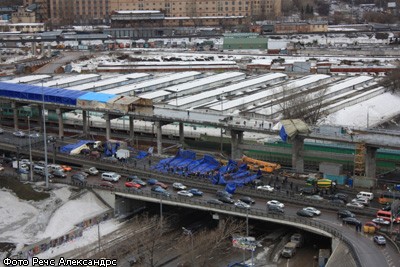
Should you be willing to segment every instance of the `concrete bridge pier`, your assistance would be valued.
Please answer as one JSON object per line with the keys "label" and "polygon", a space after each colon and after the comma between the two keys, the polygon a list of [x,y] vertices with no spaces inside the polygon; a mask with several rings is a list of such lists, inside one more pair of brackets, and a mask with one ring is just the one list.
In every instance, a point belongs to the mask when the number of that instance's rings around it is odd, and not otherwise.
{"label": "concrete bridge pier", "polygon": [[107,141],[111,139],[111,119],[109,114],[107,113],[105,113],[104,116],[104,118],[106,122],[106,139]]}
{"label": "concrete bridge pier", "polygon": [[365,163],[365,176],[369,178],[375,179],[376,177],[376,153],[378,148],[376,147],[367,146],[366,148]]}
{"label": "concrete bridge pier", "polygon": [[240,144],[242,144],[243,140],[243,131],[237,131],[231,130],[231,155],[232,159],[237,159],[242,157],[242,149],[240,148]]}
{"label": "concrete bridge pier", "polygon": [[304,138],[299,137],[295,137],[292,141],[292,168],[296,170],[298,172],[304,172],[304,160],[303,156],[304,148]]}
{"label": "concrete bridge pier", "polygon": [[38,121],[40,129],[40,132],[43,133],[44,129],[44,125],[45,121],[43,121],[43,113],[44,111],[42,105],[38,105]]}
{"label": "concrete bridge pier", "polygon": [[155,124],[156,128],[157,144],[157,155],[161,155],[162,153],[162,123],[160,121],[156,121]]}
{"label": "concrete bridge pier", "polygon": [[134,118],[131,116],[129,116],[129,136],[132,143],[133,145],[134,141]]}
{"label": "concrete bridge pier", "polygon": [[181,121],[179,124],[179,141],[182,147],[183,149],[184,147],[184,125]]}
{"label": "concrete bridge pier", "polygon": [[62,139],[64,135],[64,130],[63,119],[63,115],[62,117],[63,113],[62,111],[59,107],[58,109],[57,107],[56,112],[58,119],[59,136],[60,139]]}
{"label": "concrete bridge pier", "polygon": [[88,133],[88,119],[87,112],[86,110],[82,110],[82,126],[83,134],[86,136]]}
{"label": "concrete bridge pier", "polygon": [[146,207],[146,202],[138,200],[116,196],[115,197],[114,216],[125,216],[143,209]]}
{"label": "concrete bridge pier", "polygon": [[18,107],[17,103],[13,101],[12,103],[11,101],[11,106],[13,110],[13,114],[14,128],[17,131],[19,129],[18,124]]}

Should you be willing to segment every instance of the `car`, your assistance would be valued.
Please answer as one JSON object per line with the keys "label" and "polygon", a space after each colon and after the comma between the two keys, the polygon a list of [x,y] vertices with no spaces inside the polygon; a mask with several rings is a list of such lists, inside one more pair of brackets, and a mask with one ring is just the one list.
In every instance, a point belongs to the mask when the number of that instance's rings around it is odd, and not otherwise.
{"label": "car", "polygon": [[346,217],[342,219],[343,223],[346,224],[359,225],[362,223],[359,220],[354,217]]}
{"label": "car", "polygon": [[369,199],[365,198],[355,198],[351,201],[352,203],[356,202],[361,204],[365,206],[368,206],[370,202]]}
{"label": "car", "polygon": [[339,210],[337,213],[339,218],[354,217],[355,217],[355,214],[351,212],[348,210]]}
{"label": "car", "polygon": [[362,209],[364,208],[364,205],[360,203],[356,202],[349,202],[351,203],[347,203],[346,206],[347,207]]}
{"label": "car", "polygon": [[73,170],[72,169],[70,166],[66,165],[61,165],[61,167],[64,171],[68,172]]}
{"label": "car", "polygon": [[154,185],[151,189],[152,192],[154,193],[168,197],[170,196],[170,193],[166,191],[166,190],[161,187],[157,185]]}
{"label": "car", "polygon": [[336,193],[333,197],[337,199],[339,199],[345,202],[346,204],[348,201],[348,195],[343,193]]}
{"label": "car", "polygon": [[82,171],[78,171],[77,173],[76,171],[76,174],[80,174],[86,177],[86,178],[90,175],[87,173]]}
{"label": "car", "polygon": [[111,181],[112,182],[118,182],[121,177],[122,176],[117,173],[113,172],[104,172],[106,173],[102,173],[101,178],[103,180]]}
{"label": "car", "polygon": [[4,129],[0,128],[0,134],[3,134],[4,133]]}
{"label": "car", "polygon": [[13,134],[15,137],[24,138],[25,137],[25,133],[21,131],[17,131],[13,132]]}
{"label": "car", "polygon": [[37,132],[33,132],[28,135],[30,138],[40,138],[41,137],[40,133]]}
{"label": "car", "polygon": [[343,200],[339,199],[333,199],[330,201],[332,204],[339,205],[345,205],[345,202]]}
{"label": "car", "polygon": [[176,183],[172,183],[174,184],[172,185],[174,189],[179,190],[186,190],[187,188],[186,186],[181,183],[175,182]]}
{"label": "car", "polygon": [[381,226],[371,221],[364,223],[364,227],[371,227],[376,229],[374,230],[380,230]]}
{"label": "car", "polygon": [[127,182],[125,183],[125,187],[132,188],[140,189],[141,187],[141,185],[131,181],[132,182]]}
{"label": "car", "polygon": [[86,181],[86,176],[82,175],[84,174],[79,173],[75,173],[71,176],[71,180],[77,182],[81,183],[85,183]]}
{"label": "car", "polygon": [[0,171],[4,171],[4,167],[0,164]]}
{"label": "car", "polygon": [[302,209],[299,210],[295,213],[299,216],[306,217],[313,217],[314,215],[312,212]]}
{"label": "car", "polygon": [[101,183],[99,184],[101,187],[108,188],[114,188],[114,184],[108,181],[101,181]]}
{"label": "car", "polygon": [[299,190],[302,194],[313,195],[317,193],[314,187],[303,187],[305,188],[300,188]]}
{"label": "car", "polygon": [[155,185],[157,185],[163,188],[163,189],[167,189],[168,187],[169,186],[161,182],[156,182]]}
{"label": "car", "polygon": [[55,142],[57,141],[57,137],[50,135],[48,136],[47,137],[47,141],[48,143]]}
{"label": "car", "polygon": [[53,171],[52,175],[53,173],[54,177],[61,178],[66,178],[67,176],[63,171],[57,170],[55,171]]}
{"label": "car", "polygon": [[261,186],[257,186],[256,189],[259,190],[270,192],[273,192],[274,190],[275,189],[271,186],[267,185],[263,185]]}
{"label": "car", "polygon": [[390,225],[390,221],[388,221],[382,218],[376,218],[372,219],[372,223],[373,222],[377,224],[388,226]]}
{"label": "car", "polygon": [[235,207],[245,209],[249,209],[251,206],[248,204],[244,202],[239,200],[240,201],[237,201],[234,203]]}
{"label": "car", "polygon": [[151,178],[147,180],[147,183],[150,185],[154,185],[159,181],[157,179]]}
{"label": "car", "polygon": [[307,199],[315,200],[320,201],[324,200],[324,198],[318,195],[313,195],[309,196],[306,196]]}
{"label": "car", "polygon": [[139,179],[138,176],[134,175],[129,175],[128,177],[127,175],[126,181],[131,181],[137,179]]}
{"label": "car", "polygon": [[182,191],[178,191],[177,193],[179,196],[192,197],[193,197],[193,194],[186,190],[180,190]]}
{"label": "car", "polygon": [[203,192],[198,189],[194,188],[193,188],[189,190],[187,190],[195,196],[203,196]]}
{"label": "car", "polygon": [[230,204],[234,204],[234,200],[231,198],[224,196],[222,196],[217,199],[225,203]]}
{"label": "car", "polygon": [[306,207],[302,209],[312,213],[313,214],[319,216],[321,213],[321,211],[313,207]]}
{"label": "car", "polygon": [[381,210],[386,211],[390,211],[391,209],[391,204],[387,204],[381,208]]}
{"label": "car", "polygon": [[44,167],[46,164],[46,162],[44,161],[39,161],[35,163],[37,164],[36,165]]}
{"label": "car", "polygon": [[247,204],[255,204],[255,200],[250,197],[246,196],[244,196],[240,198],[240,202],[241,201]]}
{"label": "car", "polygon": [[267,211],[270,213],[284,213],[284,209],[278,206],[267,206]]}
{"label": "car", "polygon": [[216,194],[217,197],[223,197],[232,198],[232,194],[229,193],[223,190],[218,190]]}
{"label": "car", "polygon": [[267,202],[267,205],[268,207],[275,206],[282,208],[284,208],[284,204],[276,200],[271,200]]}
{"label": "car", "polygon": [[386,241],[385,237],[384,237],[381,235],[375,235],[373,239],[376,244],[381,245],[386,245]]}
{"label": "car", "polygon": [[31,163],[29,159],[21,159],[19,160],[21,164],[25,164],[29,166],[31,165]]}
{"label": "car", "polygon": [[210,199],[206,201],[208,202],[206,203],[211,204],[219,205],[223,205],[225,204],[221,201],[217,199]]}
{"label": "car", "polygon": [[132,179],[131,181],[136,183],[142,186],[142,187],[147,185],[146,182],[145,182],[142,180],[138,178],[136,179]]}

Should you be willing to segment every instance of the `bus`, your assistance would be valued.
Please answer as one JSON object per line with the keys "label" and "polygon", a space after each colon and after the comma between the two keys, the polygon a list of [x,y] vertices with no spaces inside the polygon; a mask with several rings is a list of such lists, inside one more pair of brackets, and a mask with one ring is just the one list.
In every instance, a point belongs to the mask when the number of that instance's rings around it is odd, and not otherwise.
{"label": "bus", "polygon": [[400,193],[398,192],[385,192],[381,194],[378,200],[380,204],[384,204],[391,203],[395,200],[400,200]]}
{"label": "bus", "polygon": [[[385,221],[389,221],[390,222],[392,217],[392,215],[391,211],[387,211],[379,210],[376,215],[377,218],[381,218],[385,220]],[[398,223],[400,223],[400,216],[395,216],[395,217],[393,216],[394,217],[393,222]]]}

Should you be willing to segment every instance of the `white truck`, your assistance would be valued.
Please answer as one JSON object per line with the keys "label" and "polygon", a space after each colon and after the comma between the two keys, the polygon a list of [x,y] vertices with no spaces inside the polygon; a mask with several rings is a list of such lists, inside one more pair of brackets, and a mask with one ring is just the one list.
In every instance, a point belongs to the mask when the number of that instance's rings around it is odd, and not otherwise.
{"label": "white truck", "polygon": [[115,157],[120,160],[122,159],[126,159],[130,157],[130,151],[126,149],[120,149],[116,151],[116,153]]}
{"label": "white truck", "polygon": [[288,242],[284,247],[281,253],[282,256],[286,258],[290,258],[294,256],[296,252],[296,250],[297,244],[293,242]]}

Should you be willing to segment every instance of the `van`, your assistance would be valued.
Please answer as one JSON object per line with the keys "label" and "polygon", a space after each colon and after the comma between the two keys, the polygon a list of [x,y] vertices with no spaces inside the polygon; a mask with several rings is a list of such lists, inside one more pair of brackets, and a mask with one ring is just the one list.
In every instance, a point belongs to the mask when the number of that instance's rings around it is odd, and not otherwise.
{"label": "van", "polygon": [[121,176],[121,175],[118,174],[114,172],[105,172],[107,173],[102,173],[101,177],[103,181],[104,180],[115,182],[118,182]]}
{"label": "van", "polygon": [[64,169],[59,165],[55,164],[51,164],[50,166],[49,164],[49,170],[54,171],[64,171]]}
{"label": "van", "polygon": [[45,168],[44,166],[34,165],[33,170],[33,172],[37,174],[44,175],[45,173]]}
{"label": "van", "polygon": [[366,198],[370,200],[370,201],[373,200],[374,196],[374,194],[370,192],[362,192],[364,191],[360,192],[357,194],[357,198]]}

